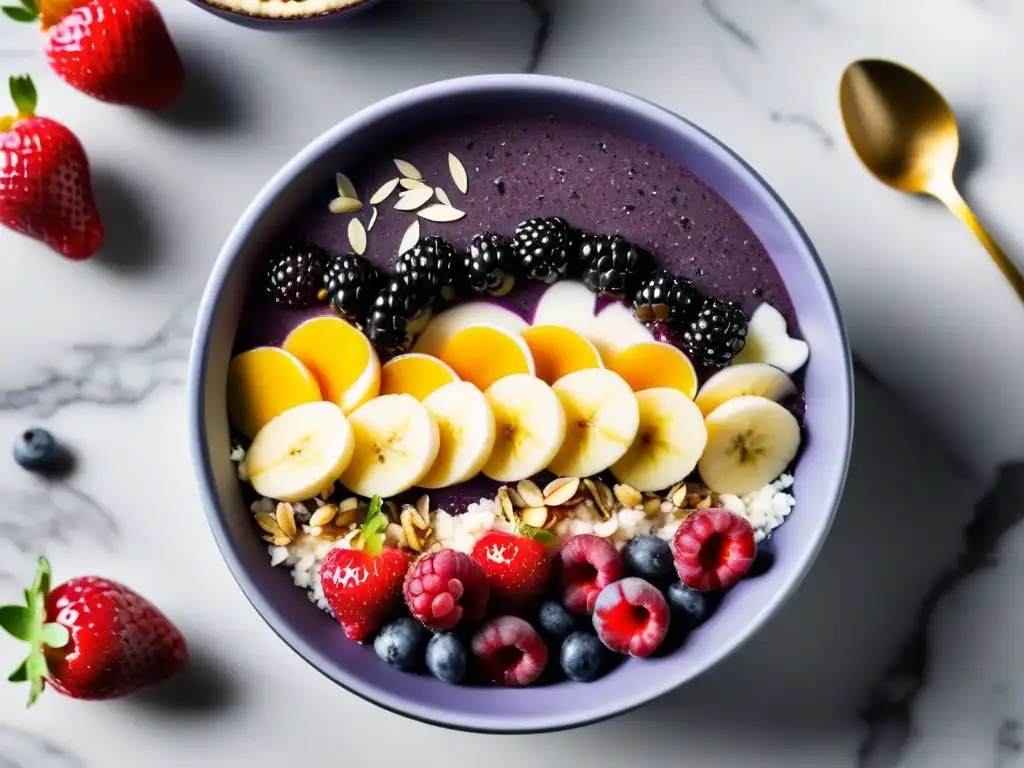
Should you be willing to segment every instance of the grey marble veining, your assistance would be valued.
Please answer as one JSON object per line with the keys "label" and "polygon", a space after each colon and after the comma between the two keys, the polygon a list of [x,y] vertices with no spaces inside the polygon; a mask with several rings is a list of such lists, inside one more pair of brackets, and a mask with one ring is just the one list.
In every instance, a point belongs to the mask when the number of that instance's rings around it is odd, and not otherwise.
{"label": "grey marble veining", "polygon": [[48,738],[0,723],[0,768],[87,768],[86,764]]}

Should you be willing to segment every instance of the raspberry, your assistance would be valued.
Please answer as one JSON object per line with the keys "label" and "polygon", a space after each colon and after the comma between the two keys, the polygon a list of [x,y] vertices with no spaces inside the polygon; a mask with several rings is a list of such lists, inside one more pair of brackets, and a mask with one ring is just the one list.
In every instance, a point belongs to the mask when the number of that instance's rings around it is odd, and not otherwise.
{"label": "raspberry", "polygon": [[408,572],[403,589],[405,600],[413,616],[429,628],[440,630],[450,630],[461,622],[472,623],[483,617],[490,593],[490,586],[481,566],[467,555],[451,549],[443,549],[419,559]]}
{"label": "raspberry", "polygon": [[519,617],[505,616],[488,621],[472,638],[472,653],[478,658],[488,679],[494,683],[512,686],[525,686],[535,681],[542,674],[548,659],[548,649],[535,629],[527,622]]}
{"label": "raspberry", "polygon": [[604,588],[598,597],[594,606],[593,624],[602,642],[613,651],[638,657],[650,656],[661,644],[668,633],[670,619],[669,608],[665,598],[660,591],[649,583],[637,577],[627,577]]}
{"label": "raspberry", "polygon": [[592,615],[598,594],[609,584],[624,576],[624,565],[622,557],[611,543],[595,534],[582,534],[569,539],[562,548],[559,557],[561,568],[562,598],[565,605],[572,613]]}
{"label": "raspberry", "polygon": [[753,563],[756,552],[753,527],[745,518],[726,509],[708,509],[696,512],[685,519],[674,536],[673,549],[676,570],[681,580],[686,586],[699,591],[707,591],[726,588],[738,582],[747,572]]}

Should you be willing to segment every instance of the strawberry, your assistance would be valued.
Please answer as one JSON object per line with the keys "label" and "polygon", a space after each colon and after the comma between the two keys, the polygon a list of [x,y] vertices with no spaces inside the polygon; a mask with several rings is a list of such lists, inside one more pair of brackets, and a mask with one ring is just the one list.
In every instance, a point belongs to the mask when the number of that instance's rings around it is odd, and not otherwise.
{"label": "strawberry", "polygon": [[182,91],[185,73],[183,63],[158,9],[151,0],[20,0],[21,6],[4,6],[4,13],[17,21],[30,22],[40,21],[46,37],[45,49],[51,69],[74,88],[104,102],[155,110],[168,106]]}
{"label": "strawberry", "polygon": [[50,590],[51,568],[46,558],[41,558],[33,586],[25,591],[26,605],[0,606],[0,627],[14,636],[31,644],[29,656],[9,678],[13,682],[30,682],[29,704],[34,703],[46,685],[71,698],[91,700],[113,699],[136,693],[166,680],[181,670],[187,662],[187,648],[183,636],[161,612],[137,593],[113,581],[96,577],[77,577]]}
{"label": "strawberry", "polygon": [[79,260],[88,258],[99,250],[104,239],[103,227],[93,199],[88,159],[81,144],[70,130],[53,120],[34,116],[38,96],[29,77],[11,77],[10,90],[17,109],[16,116],[0,117],[0,224],[41,241],[68,258]]}
{"label": "strawberry", "polygon": [[409,556],[402,549],[384,548],[384,532],[388,521],[382,510],[382,502],[380,496],[374,496],[360,532],[362,550],[335,548],[328,552],[320,567],[320,577],[325,597],[348,638],[360,642],[365,642],[378,630],[401,597],[403,584],[409,564]]}
{"label": "strawberry", "polygon": [[551,554],[544,542],[553,539],[551,533],[518,523],[520,535],[498,530],[487,532],[474,546],[472,557],[483,569],[491,586],[492,603],[494,607],[513,613],[522,612],[546,591],[551,565]]}

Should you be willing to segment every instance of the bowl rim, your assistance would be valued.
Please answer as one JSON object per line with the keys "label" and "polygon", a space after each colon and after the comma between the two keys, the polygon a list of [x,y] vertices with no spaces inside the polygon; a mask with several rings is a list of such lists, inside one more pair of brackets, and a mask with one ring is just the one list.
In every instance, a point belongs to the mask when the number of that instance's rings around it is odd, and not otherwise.
{"label": "bowl rim", "polygon": [[347,0],[347,5],[315,13],[299,14],[293,16],[281,17],[268,16],[242,10],[228,6],[225,0],[189,0],[195,5],[210,12],[240,21],[261,23],[286,26],[303,26],[333,18],[362,8],[375,2],[375,0]]}
{"label": "bowl rim", "polygon": [[[387,710],[426,723],[464,731],[484,733],[541,733],[588,725],[636,709],[711,669],[753,637],[798,589],[816,559],[833,524],[847,475],[852,447],[854,403],[852,355],[833,286],[816,251],[794,215],[764,179],[733,150],[694,123],[661,106],[623,91],[568,78],[530,74],[469,76],[439,81],[405,90],[366,107],[322,133],[288,161],[259,192],[232,229],[215,262],[200,303],[190,352],[187,396],[190,451],[204,510],[219,550],[239,588],[270,628],[303,660],[348,691]],[[844,403],[842,424],[836,424],[842,455],[837,471],[826,483],[827,513],[822,515],[788,583],[767,599],[745,624],[745,629],[720,646],[699,671],[665,675],[659,684],[633,695],[596,703],[541,722],[517,715],[509,724],[490,718],[485,725],[469,716],[456,715],[449,720],[439,719],[434,708],[404,701],[399,695],[382,698],[379,691],[367,691],[359,682],[348,677],[346,670],[309,646],[301,635],[289,629],[277,607],[251,582],[220,512],[207,438],[205,381],[210,363],[209,346],[210,331],[225,295],[224,289],[240,249],[264,211],[287,186],[325,152],[350,135],[392,114],[433,99],[483,91],[522,91],[531,89],[552,96],[569,94],[598,101],[610,108],[630,113],[638,120],[657,122],[681,133],[746,178],[748,187],[795,243],[802,243],[809,264],[832,309],[845,364],[842,379],[835,382],[838,397]]]}

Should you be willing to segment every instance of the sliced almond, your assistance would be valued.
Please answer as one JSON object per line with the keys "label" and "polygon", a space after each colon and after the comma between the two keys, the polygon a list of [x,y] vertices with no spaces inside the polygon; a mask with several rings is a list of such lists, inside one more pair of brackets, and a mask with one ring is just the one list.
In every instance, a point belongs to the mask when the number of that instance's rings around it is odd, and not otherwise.
{"label": "sliced almond", "polygon": [[561,506],[570,500],[576,493],[580,486],[580,479],[575,477],[564,477],[555,479],[546,485],[543,492],[544,496],[544,504],[550,506]]}
{"label": "sliced almond", "polygon": [[394,163],[401,174],[405,177],[420,180],[422,180],[423,176],[417,168],[407,161],[399,159],[394,159]]}
{"label": "sliced almond", "polygon": [[590,493],[599,511],[603,517],[608,518],[614,512],[616,503],[614,496],[610,488],[602,482],[598,481],[594,481],[588,478],[582,482]]}
{"label": "sliced almond", "polygon": [[388,546],[399,548],[405,548],[408,544],[403,527],[399,524],[395,523],[389,523],[385,531],[385,541]]}
{"label": "sliced almond", "polygon": [[359,196],[352,181],[344,173],[336,173],[336,184],[339,197],[345,197],[358,200]]}
{"label": "sliced almond", "polygon": [[528,507],[522,510],[520,517],[522,521],[528,525],[535,527],[542,528],[545,524],[548,518],[548,509],[544,506],[539,506],[535,507]]}
{"label": "sliced almond", "polygon": [[618,484],[613,487],[613,492],[615,496],[621,504],[627,507],[634,507],[642,503],[643,498],[641,493],[631,486],[624,484]]}
{"label": "sliced almond", "polygon": [[512,522],[515,517],[513,506],[507,490],[507,486],[503,486],[498,489],[497,496],[497,501],[501,509],[503,514],[507,521]]}
{"label": "sliced almond", "polygon": [[351,509],[343,510],[339,511],[334,520],[334,525],[341,527],[346,527],[354,523],[356,523],[359,517],[359,511],[356,507]]}
{"label": "sliced almond", "polygon": [[421,188],[428,186],[422,180],[411,178],[402,178],[399,183],[406,190],[411,190]]}
{"label": "sliced almond", "polygon": [[648,499],[644,504],[644,512],[647,517],[653,517],[660,514],[662,500],[658,498]]}
{"label": "sliced almond", "polygon": [[370,220],[367,226],[367,232],[371,231],[378,217],[378,210],[376,206],[373,206]]}
{"label": "sliced almond", "polygon": [[419,188],[410,190],[400,196],[399,201],[394,205],[395,210],[408,211],[416,210],[425,204],[432,198],[434,193],[432,188],[425,186]]}
{"label": "sliced almond", "polygon": [[428,495],[425,494],[419,497],[415,506],[415,510],[419,519],[417,522],[421,529],[425,529],[429,527],[430,513],[430,500]]}
{"label": "sliced almond", "polygon": [[420,531],[416,523],[417,512],[413,506],[406,505],[401,512],[401,526],[407,540],[408,546],[417,552],[421,552],[423,548],[422,542],[420,539]]}
{"label": "sliced almond", "polygon": [[332,504],[326,504],[318,509],[312,516],[309,523],[310,526],[324,526],[330,524],[338,514],[339,510],[338,507]]}
{"label": "sliced almond", "polygon": [[450,222],[459,220],[465,216],[465,212],[449,206],[435,204],[422,209],[417,213],[421,217],[434,222]]}
{"label": "sliced almond", "polygon": [[529,479],[523,479],[517,485],[517,489],[527,506],[537,507],[545,505],[544,494],[536,483]]}
{"label": "sliced almond", "polygon": [[255,521],[261,529],[272,536],[279,536],[283,535],[283,531],[274,514],[262,512],[255,515]]}
{"label": "sliced almond", "polygon": [[372,205],[376,205],[387,199],[393,192],[400,182],[400,178],[394,178],[384,184],[370,197],[369,202]]}
{"label": "sliced almond", "polygon": [[348,237],[351,248],[357,254],[361,255],[365,253],[367,242],[366,230],[360,219],[354,218],[350,220],[348,227]]}
{"label": "sliced almond", "polygon": [[400,514],[398,506],[395,502],[389,500],[383,503],[383,508],[387,517],[392,521],[398,522],[400,518]]}
{"label": "sliced almond", "polygon": [[282,502],[277,505],[276,512],[276,519],[283,533],[290,538],[294,538],[297,532],[294,509],[291,504]]}
{"label": "sliced almond", "polygon": [[340,512],[344,512],[358,509],[360,502],[358,497],[353,496],[345,499],[339,503],[338,508]]}
{"label": "sliced almond", "polygon": [[454,154],[449,153],[448,157],[450,173],[457,188],[464,194],[468,191],[468,176],[465,168],[459,159]]}
{"label": "sliced almond", "polygon": [[507,487],[506,491],[513,505],[517,508],[524,508],[531,505],[528,505],[520,494],[515,488]]}
{"label": "sliced almond", "polygon": [[435,190],[435,195],[440,202],[446,205],[452,206],[450,199],[445,191],[441,187],[437,187]]}
{"label": "sliced almond", "polygon": [[613,517],[595,524],[593,528],[594,533],[602,538],[606,539],[614,535],[618,528],[618,521]]}
{"label": "sliced almond", "polygon": [[702,499],[695,505],[695,509],[706,509],[711,508],[713,500],[710,494]]}
{"label": "sliced almond", "polygon": [[405,232],[399,246],[398,253],[399,256],[403,254],[415,246],[420,238],[420,224],[418,219],[415,219]]}
{"label": "sliced almond", "polygon": [[362,203],[356,199],[345,197],[338,197],[331,201],[329,205],[329,210],[333,213],[339,214],[356,212],[362,210]]}
{"label": "sliced almond", "polygon": [[669,499],[676,507],[686,507],[687,489],[685,484],[682,484],[671,492]]}

